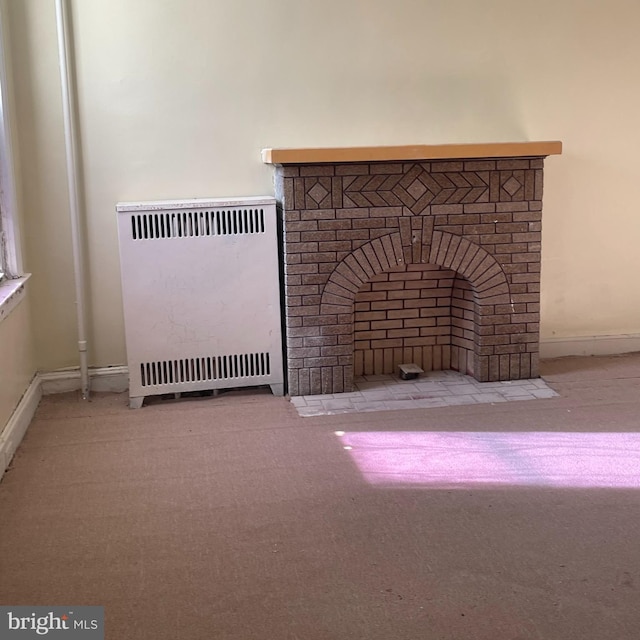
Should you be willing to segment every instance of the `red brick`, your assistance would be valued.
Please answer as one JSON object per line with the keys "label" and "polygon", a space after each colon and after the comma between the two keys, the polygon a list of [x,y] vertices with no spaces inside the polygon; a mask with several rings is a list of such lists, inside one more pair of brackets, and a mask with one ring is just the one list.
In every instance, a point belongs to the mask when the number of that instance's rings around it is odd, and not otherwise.
{"label": "red brick", "polygon": [[392,339],[377,340],[371,341],[371,347],[377,349],[385,349],[399,347],[403,347],[403,342],[402,338],[396,338]]}
{"label": "red brick", "polygon": [[540,263],[540,253],[536,252],[531,253],[513,254],[513,263],[532,262]]}
{"label": "red brick", "polygon": [[371,330],[392,329],[399,329],[403,327],[403,321],[400,319],[384,319],[386,320],[372,321],[371,324]]}
{"label": "red brick", "polygon": [[495,213],[488,213],[480,215],[480,223],[511,223],[513,214],[509,212],[508,214],[503,212],[499,213],[493,212]]}
{"label": "red brick", "polygon": [[537,232],[515,233],[513,235],[513,242],[528,242],[530,243],[535,242],[539,242],[541,239],[541,233],[536,231]]}
{"label": "red brick", "polygon": [[401,299],[420,298],[420,290],[402,290],[400,291],[388,291],[388,299],[391,300]]}
{"label": "red brick", "polygon": [[300,212],[300,219],[304,221],[305,220],[319,220],[326,219],[324,220],[332,219],[336,219],[336,211],[332,209],[323,209],[311,210],[305,209]]}
{"label": "red brick", "polygon": [[525,243],[506,243],[502,244],[496,245],[495,252],[496,250],[496,254],[510,254],[524,252],[528,252],[528,245]]}
{"label": "red brick", "polygon": [[320,327],[320,335],[331,335],[350,334],[352,331],[352,326],[346,325],[328,324]]}
{"label": "red brick", "polygon": [[448,225],[457,225],[480,224],[481,220],[479,214],[460,214],[456,215],[448,215]]}
{"label": "red brick", "polygon": [[332,345],[328,346],[324,346],[320,348],[321,354],[323,357],[330,356],[349,355],[352,353],[352,349],[351,345]]}
{"label": "red brick", "polygon": [[323,253],[320,252],[316,253],[305,253],[301,254],[301,259],[302,263],[309,263],[332,262],[336,262],[336,256],[335,252],[325,252]]}
{"label": "red brick", "polygon": [[503,160],[497,160],[497,170],[507,170],[526,169],[530,169],[530,161],[527,159],[507,159]]}
{"label": "red brick", "polygon": [[301,338],[305,347],[328,346],[337,344],[337,340],[336,336],[319,336],[314,335]]}
{"label": "red brick", "polygon": [[401,310],[390,310],[386,312],[386,316],[390,319],[396,319],[419,318],[419,309],[403,309]]}
{"label": "red brick", "polygon": [[307,316],[303,318],[303,327],[314,327],[316,330],[316,334],[320,334],[320,327],[327,325],[335,325],[337,322],[337,315],[324,314],[324,315]]}
{"label": "red brick", "polygon": [[424,336],[420,337],[409,337],[405,338],[403,342],[405,347],[411,347],[431,345],[433,344],[433,339],[428,336]]}
{"label": "red brick", "polygon": [[541,211],[530,211],[524,212],[515,212],[512,214],[514,222],[540,222],[542,218]]}
{"label": "red brick", "polygon": [[464,171],[485,171],[494,170],[496,167],[496,161],[490,160],[474,160],[470,161],[464,161]]}
{"label": "red brick", "polygon": [[405,339],[408,337],[419,337],[419,328],[404,328],[402,329],[391,329],[387,331],[387,338],[401,338]]}
{"label": "red brick", "polygon": [[[497,212],[510,212],[514,213],[517,212],[528,211],[529,207],[527,202],[503,202],[496,205]],[[514,221],[516,221],[515,216],[514,217]]]}
{"label": "red brick", "polygon": [[[313,231],[303,231],[300,235],[300,240],[303,242],[324,241],[325,240],[334,241],[336,238],[336,232],[331,230],[329,231],[319,231],[315,230]],[[307,224],[305,223],[298,223],[301,224]]]}
{"label": "red brick", "polygon": [[467,234],[474,235],[489,234],[494,233],[495,229],[494,224],[484,223],[486,224],[464,225],[464,233]]}
{"label": "red brick", "polygon": [[300,219],[300,211],[291,210],[284,212],[284,224],[285,228],[290,221],[299,221]]}
{"label": "red brick", "polygon": [[[514,352],[519,353],[527,351],[525,345],[519,344],[510,344],[508,345],[496,345],[494,348],[494,353],[501,356],[514,354]],[[501,379],[513,379],[509,374],[505,374],[507,375]]]}
{"label": "red brick", "polygon": [[492,213],[496,211],[496,205],[492,203],[484,203],[480,204],[465,204],[463,209],[465,213],[474,213],[485,214]]}
{"label": "red brick", "polygon": [[351,243],[348,241],[330,241],[326,242],[318,242],[318,249],[320,252],[343,251],[351,252]]}
{"label": "red brick", "polygon": [[490,234],[483,234],[479,236],[480,242],[482,245],[504,243],[509,243],[513,240],[511,234],[507,233],[494,233]]}
{"label": "red brick", "polygon": [[403,309],[403,300],[392,300],[390,301],[385,299],[382,301],[375,301],[371,303],[371,309],[374,310],[399,309]]}

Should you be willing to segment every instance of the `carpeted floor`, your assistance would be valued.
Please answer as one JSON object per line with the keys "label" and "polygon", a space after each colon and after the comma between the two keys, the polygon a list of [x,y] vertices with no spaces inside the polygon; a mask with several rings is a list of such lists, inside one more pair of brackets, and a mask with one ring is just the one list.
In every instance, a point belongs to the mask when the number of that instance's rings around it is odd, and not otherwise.
{"label": "carpeted floor", "polygon": [[[104,605],[108,640],[333,640],[337,639],[388,640],[633,640],[640,635],[640,354],[614,358],[565,359],[544,363],[543,376],[561,397],[533,401],[301,418],[288,400],[263,391],[231,392],[218,397],[154,403],[138,411],[128,410],[126,395],[97,395],[84,404],[75,394],[45,397],[24,441],[0,485],[0,605]],[[461,464],[450,462],[463,451],[469,454]],[[438,459],[438,474],[425,473]],[[539,444],[551,432],[546,449]]]}

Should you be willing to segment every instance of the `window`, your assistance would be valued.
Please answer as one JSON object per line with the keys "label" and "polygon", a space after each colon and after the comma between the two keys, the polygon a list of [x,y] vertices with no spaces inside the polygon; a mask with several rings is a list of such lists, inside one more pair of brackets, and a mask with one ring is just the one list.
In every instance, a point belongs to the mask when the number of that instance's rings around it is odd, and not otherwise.
{"label": "window", "polygon": [[[0,223],[0,282],[4,281],[7,270],[5,266],[6,258],[5,259],[6,251],[4,248],[4,234]],[[0,222],[1,224],[1,217]]]}
{"label": "window", "polygon": [[8,111],[8,76],[6,51],[7,47],[5,19],[0,9],[0,280],[22,277],[22,262],[20,252],[20,241],[16,215],[17,211],[16,194],[10,121]]}
{"label": "window", "polygon": [[9,113],[7,62],[6,54],[7,44],[4,17],[2,10],[5,5],[0,3],[0,321],[5,319],[25,296],[25,282],[28,277],[23,274],[17,218],[17,207],[10,120]]}

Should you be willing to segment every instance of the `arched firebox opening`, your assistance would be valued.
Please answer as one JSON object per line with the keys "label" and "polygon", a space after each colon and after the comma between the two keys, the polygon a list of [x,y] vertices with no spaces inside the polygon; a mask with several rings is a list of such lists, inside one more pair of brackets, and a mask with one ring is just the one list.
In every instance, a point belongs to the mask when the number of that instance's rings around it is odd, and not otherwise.
{"label": "arched firebox opening", "polygon": [[[322,394],[350,391],[358,371],[394,369],[398,359],[415,363],[416,352],[413,348],[421,345],[423,362],[440,369],[451,368],[468,373],[480,382],[526,378],[531,375],[531,366],[525,343],[512,338],[520,329],[505,273],[494,256],[467,238],[434,230],[427,245],[414,235],[404,241],[400,233],[391,233],[364,244],[346,256],[333,270],[322,293],[318,321],[321,336],[335,334],[340,338],[336,353],[341,354],[338,365],[325,372],[320,369],[316,375]],[[387,313],[380,321],[386,324],[385,335],[369,333],[369,346],[363,336],[366,326],[355,322],[369,322],[369,332],[381,330],[374,320],[363,320],[364,306],[355,307],[378,287],[379,303],[384,301],[379,291],[402,278],[402,291],[411,291],[411,282],[418,282],[418,273],[423,289],[434,288],[446,290],[441,297],[424,294],[425,305],[421,299],[422,293],[386,294],[387,307],[395,299],[402,299],[404,311],[412,308],[410,300],[421,300],[417,320],[429,318],[429,305],[442,306],[441,315],[432,315],[436,322],[425,322],[425,339],[431,328],[430,343],[435,337],[435,344],[413,344],[410,338],[420,337],[420,327],[408,327],[410,334],[402,338],[402,352],[384,352],[390,345],[371,344],[371,335],[387,340],[396,338],[388,323],[398,321]],[[310,388],[314,379],[309,371]]]}
{"label": "arched firebox opening", "polygon": [[427,372],[450,369],[473,375],[473,351],[477,336],[475,330],[475,307],[477,303],[473,288],[469,282],[455,271],[427,263],[400,265],[373,277],[359,288],[354,301],[354,376],[376,375],[397,373],[399,364],[415,363]]}

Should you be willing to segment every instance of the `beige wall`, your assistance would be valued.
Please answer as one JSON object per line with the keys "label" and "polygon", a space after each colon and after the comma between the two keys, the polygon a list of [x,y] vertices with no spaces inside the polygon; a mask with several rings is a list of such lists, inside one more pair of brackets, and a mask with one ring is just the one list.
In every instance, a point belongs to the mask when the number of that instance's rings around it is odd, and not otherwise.
{"label": "beige wall", "polygon": [[[543,338],[640,333],[639,253],[636,248],[640,232],[638,168],[640,89],[635,81],[640,55],[638,0],[593,0],[518,2],[511,0],[323,0],[73,0],[86,198],[91,303],[91,364],[103,366],[125,362],[114,204],[120,200],[272,194],[272,169],[260,163],[261,147],[354,145],[562,139],[566,154],[547,159],[543,243]],[[76,364],[74,306],[53,0],[23,0],[11,4],[18,105],[29,268],[34,272],[32,284],[39,368],[52,369]]]}
{"label": "beige wall", "polygon": [[35,373],[35,362],[33,354],[31,337],[29,300],[28,295],[0,324],[0,433],[1,433],[19,402]]}

